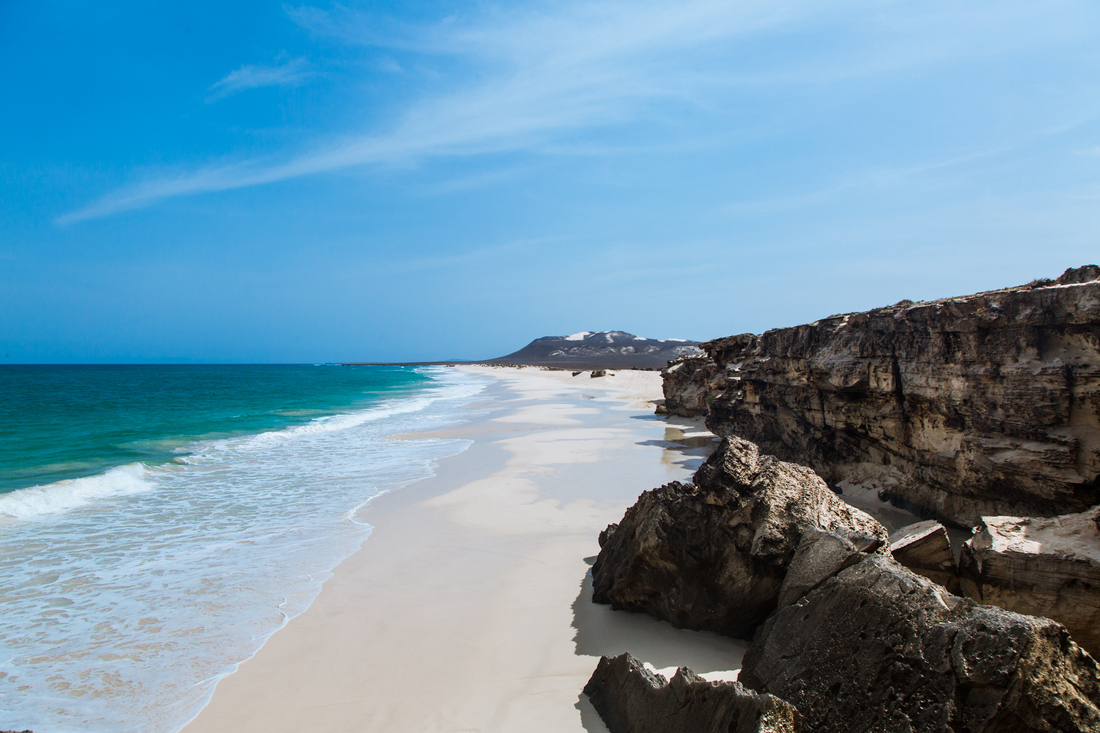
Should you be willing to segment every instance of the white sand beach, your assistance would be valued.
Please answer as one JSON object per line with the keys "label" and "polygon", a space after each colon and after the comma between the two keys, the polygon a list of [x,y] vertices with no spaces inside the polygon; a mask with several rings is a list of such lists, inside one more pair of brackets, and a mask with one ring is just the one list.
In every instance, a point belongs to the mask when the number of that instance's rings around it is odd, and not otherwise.
{"label": "white sand beach", "polygon": [[581,691],[601,655],[628,651],[659,670],[686,664],[710,679],[733,678],[747,644],[712,634],[679,630],[647,617],[592,604],[587,571],[598,550],[597,534],[609,523],[618,521],[641,492],[672,480],[686,480],[708,452],[708,435],[697,421],[653,416],[652,400],[661,396],[659,373],[624,371],[602,378],[536,369],[461,367],[493,376],[496,381],[471,410],[471,421],[444,434],[473,441],[465,452],[440,462],[434,477],[375,499],[362,515],[375,529],[359,551],[338,566],[312,605],[270,638],[257,654],[220,682],[209,704],[185,729],[186,733],[394,731],[606,731]]}

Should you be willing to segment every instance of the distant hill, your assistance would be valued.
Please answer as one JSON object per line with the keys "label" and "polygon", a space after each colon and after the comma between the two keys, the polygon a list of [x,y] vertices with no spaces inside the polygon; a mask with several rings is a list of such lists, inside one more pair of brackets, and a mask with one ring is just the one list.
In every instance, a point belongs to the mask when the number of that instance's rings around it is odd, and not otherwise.
{"label": "distant hill", "polygon": [[651,339],[620,331],[589,332],[585,331],[566,336],[550,336],[536,339],[525,347],[511,354],[482,362],[492,364],[516,364],[581,369],[612,368],[663,368],[670,360],[685,354],[700,354],[699,342],[681,339]]}

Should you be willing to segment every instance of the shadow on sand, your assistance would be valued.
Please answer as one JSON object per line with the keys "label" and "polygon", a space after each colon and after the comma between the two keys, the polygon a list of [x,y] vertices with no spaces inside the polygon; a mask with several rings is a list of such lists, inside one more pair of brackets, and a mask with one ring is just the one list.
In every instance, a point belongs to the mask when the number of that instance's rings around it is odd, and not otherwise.
{"label": "shadow on sand", "polygon": [[[643,614],[612,610],[610,606],[592,603],[591,574],[587,572],[580,584],[579,593],[572,606],[575,654],[593,657],[612,656],[628,651],[640,660],[660,670],[680,666],[687,666],[697,673],[732,672],[740,669],[742,658],[750,643],[709,632],[682,630]],[[582,692],[575,707],[579,710],[585,730],[591,733],[606,733],[606,727]],[[594,557],[585,559],[590,565],[595,561]],[[732,678],[732,673],[722,677]]]}

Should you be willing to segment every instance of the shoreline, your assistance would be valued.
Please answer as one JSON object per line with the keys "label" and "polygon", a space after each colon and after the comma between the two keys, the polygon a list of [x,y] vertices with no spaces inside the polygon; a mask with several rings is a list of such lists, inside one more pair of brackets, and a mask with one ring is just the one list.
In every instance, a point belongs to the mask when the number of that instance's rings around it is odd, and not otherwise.
{"label": "shoreline", "polygon": [[598,551],[598,531],[619,519],[641,491],[689,476],[708,451],[666,439],[701,432],[689,419],[654,417],[650,400],[660,396],[659,373],[634,372],[600,379],[528,368],[459,367],[495,378],[472,409],[485,414],[453,429],[431,434],[473,440],[465,451],[437,463],[435,476],[378,497],[356,518],[375,527],[366,543],[334,569],[310,607],[288,622],[233,673],[221,679],[209,702],[184,729],[188,733],[207,731],[352,730],[606,730],[580,691],[602,654],[630,652],[659,669],[684,663],[715,679],[734,676],[746,644],[707,633],[678,630],[645,616],[619,612],[589,602],[588,565]]}

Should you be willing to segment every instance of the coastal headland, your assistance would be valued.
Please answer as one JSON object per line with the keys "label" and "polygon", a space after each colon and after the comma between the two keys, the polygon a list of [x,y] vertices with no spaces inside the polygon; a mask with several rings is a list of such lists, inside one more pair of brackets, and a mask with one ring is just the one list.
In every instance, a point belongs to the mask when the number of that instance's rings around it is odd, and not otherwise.
{"label": "coastal headland", "polygon": [[[708,629],[750,641],[736,686],[703,684],[683,669],[670,680],[654,676],[625,656],[604,658],[585,689],[613,733],[712,731],[839,733],[937,731],[1056,733],[1100,730],[1100,636],[1100,498],[1100,267],[1088,265],[1027,285],[921,303],[906,301],[870,311],[833,316],[810,324],[704,342],[705,356],[681,357],[665,370],[663,413],[698,416],[723,441],[688,483],[672,482],[645,492],[620,520],[601,532],[601,551],[593,568],[595,601],[661,618],[676,627]],[[874,498],[931,518],[893,531],[857,507]]]}

